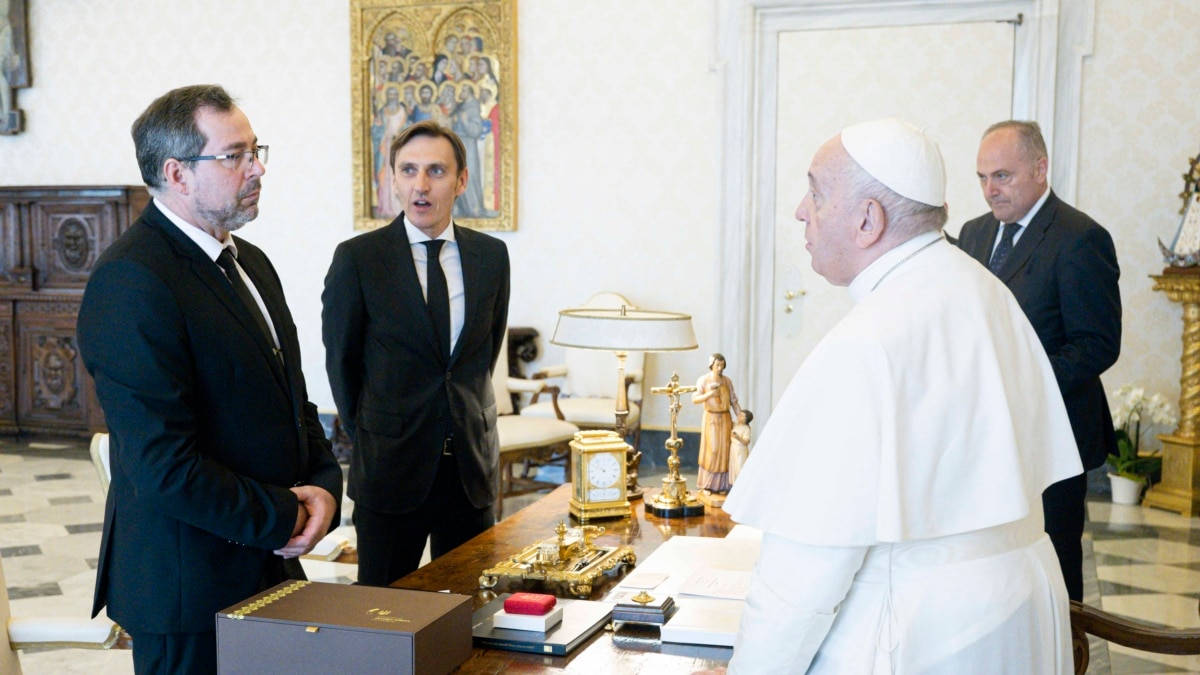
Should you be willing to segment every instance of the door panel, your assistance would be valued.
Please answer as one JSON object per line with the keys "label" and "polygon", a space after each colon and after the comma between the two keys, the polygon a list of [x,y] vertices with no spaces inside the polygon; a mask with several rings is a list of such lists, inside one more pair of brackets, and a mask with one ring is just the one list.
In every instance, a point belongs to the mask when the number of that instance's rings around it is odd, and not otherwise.
{"label": "door panel", "polygon": [[946,230],[956,235],[963,222],[987,210],[975,178],[975,157],[980,136],[987,125],[1010,117],[1012,93],[1014,30],[1010,24],[989,22],[895,27],[783,32],[779,36],[774,275],[772,409],[796,370],[816,343],[851,307],[846,289],[833,286],[812,271],[801,224],[793,216],[807,189],[807,164],[819,146],[846,125],[894,115],[926,129],[939,143],[947,166],[949,218]]}

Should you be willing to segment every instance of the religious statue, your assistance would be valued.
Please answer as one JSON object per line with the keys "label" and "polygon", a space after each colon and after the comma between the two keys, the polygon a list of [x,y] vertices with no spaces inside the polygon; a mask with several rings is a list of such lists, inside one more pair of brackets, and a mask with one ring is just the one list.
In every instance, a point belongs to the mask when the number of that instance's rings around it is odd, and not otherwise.
{"label": "religious statue", "polygon": [[730,449],[733,420],[730,414],[731,408],[736,416],[741,411],[730,379],[723,374],[726,364],[724,356],[715,352],[709,358],[709,372],[698,379],[692,403],[703,404],[704,410],[698,459],[699,471],[697,483],[702,495],[727,492],[732,485],[730,477]]}
{"label": "religious statue", "polygon": [[731,431],[729,475],[729,481],[731,485],[736,483],[737,477],[748,458],[751,439],[751,430],[749,425],[754,416],[752,412],[743,408],[737,413],[737,420]]}

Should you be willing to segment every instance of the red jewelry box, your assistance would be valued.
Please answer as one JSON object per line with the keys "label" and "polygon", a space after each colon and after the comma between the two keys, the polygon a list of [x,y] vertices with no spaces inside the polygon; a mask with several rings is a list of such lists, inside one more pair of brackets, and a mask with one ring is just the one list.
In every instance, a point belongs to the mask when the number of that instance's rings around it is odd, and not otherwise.
{"label": "red jewelry box", "polygon": [[544,615],[555,607],[556,597],[552,595],[523,592],[517,592],[508,597],[504,602],[504,611],[510,614]]}

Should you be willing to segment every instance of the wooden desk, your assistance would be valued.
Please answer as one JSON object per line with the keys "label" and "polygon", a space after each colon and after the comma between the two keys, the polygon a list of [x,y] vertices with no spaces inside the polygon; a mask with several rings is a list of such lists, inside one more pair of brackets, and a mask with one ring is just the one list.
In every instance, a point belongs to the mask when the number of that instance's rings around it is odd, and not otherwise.
{"label": "wooden desk", "polygon": [[[553,672],[570,667],[571,671],[598,673],[688,673],[724,665],[732,655],[732,649],[659,643],[657,628],[624,626],[618,631],[601,630],[567,657],[555,657],[490,649],[476,648],[459,673],[496,673],[513,669],[524,673]],[[434,591],[445,590],[473,596],[475,609],[481,607],[501,592],[520,590],[546,591],[535,582],[524,586],[506,585],[503,580],[493,591],[477,588],[481,571],[518,552],[531,543],[552,536],[555,523],[568,518],[570,487],[567,483],[537,502],[516,513],[447,554],[393,583],[394,587]],[[734,526],[725,511],[709,508],[704,516],[675,519],[663,519],[645,515],[642,500],[636,500],[634,518],[593,521],[608,530],[594,542],[605,545],[626,544],[633,547],[640,562],[668,538],[677,535],[722,537]],[[591,599],[600,599],[618,582],[617,578],[606,577],[594,590]]]}

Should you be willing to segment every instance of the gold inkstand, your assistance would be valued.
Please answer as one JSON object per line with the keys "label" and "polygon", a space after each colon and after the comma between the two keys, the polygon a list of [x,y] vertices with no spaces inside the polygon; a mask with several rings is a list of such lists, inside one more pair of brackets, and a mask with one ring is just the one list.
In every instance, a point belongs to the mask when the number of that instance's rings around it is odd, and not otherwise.
{"label": "gold inkstand", "polygon": [[605,527],[586,525],[570,529],[562,521],[554,528],[557,535],[526,547],[519,553],[482,572],[478,582],[481,588],[493,588],[503,579],[514,581],[534,580],[564,586],[571,595],[583,598],[589,597],[595,585],[605,573],[619,567],[636,563],[636,555],[631,546],[596,546],[592,541],[594,537],[604,533]]}

